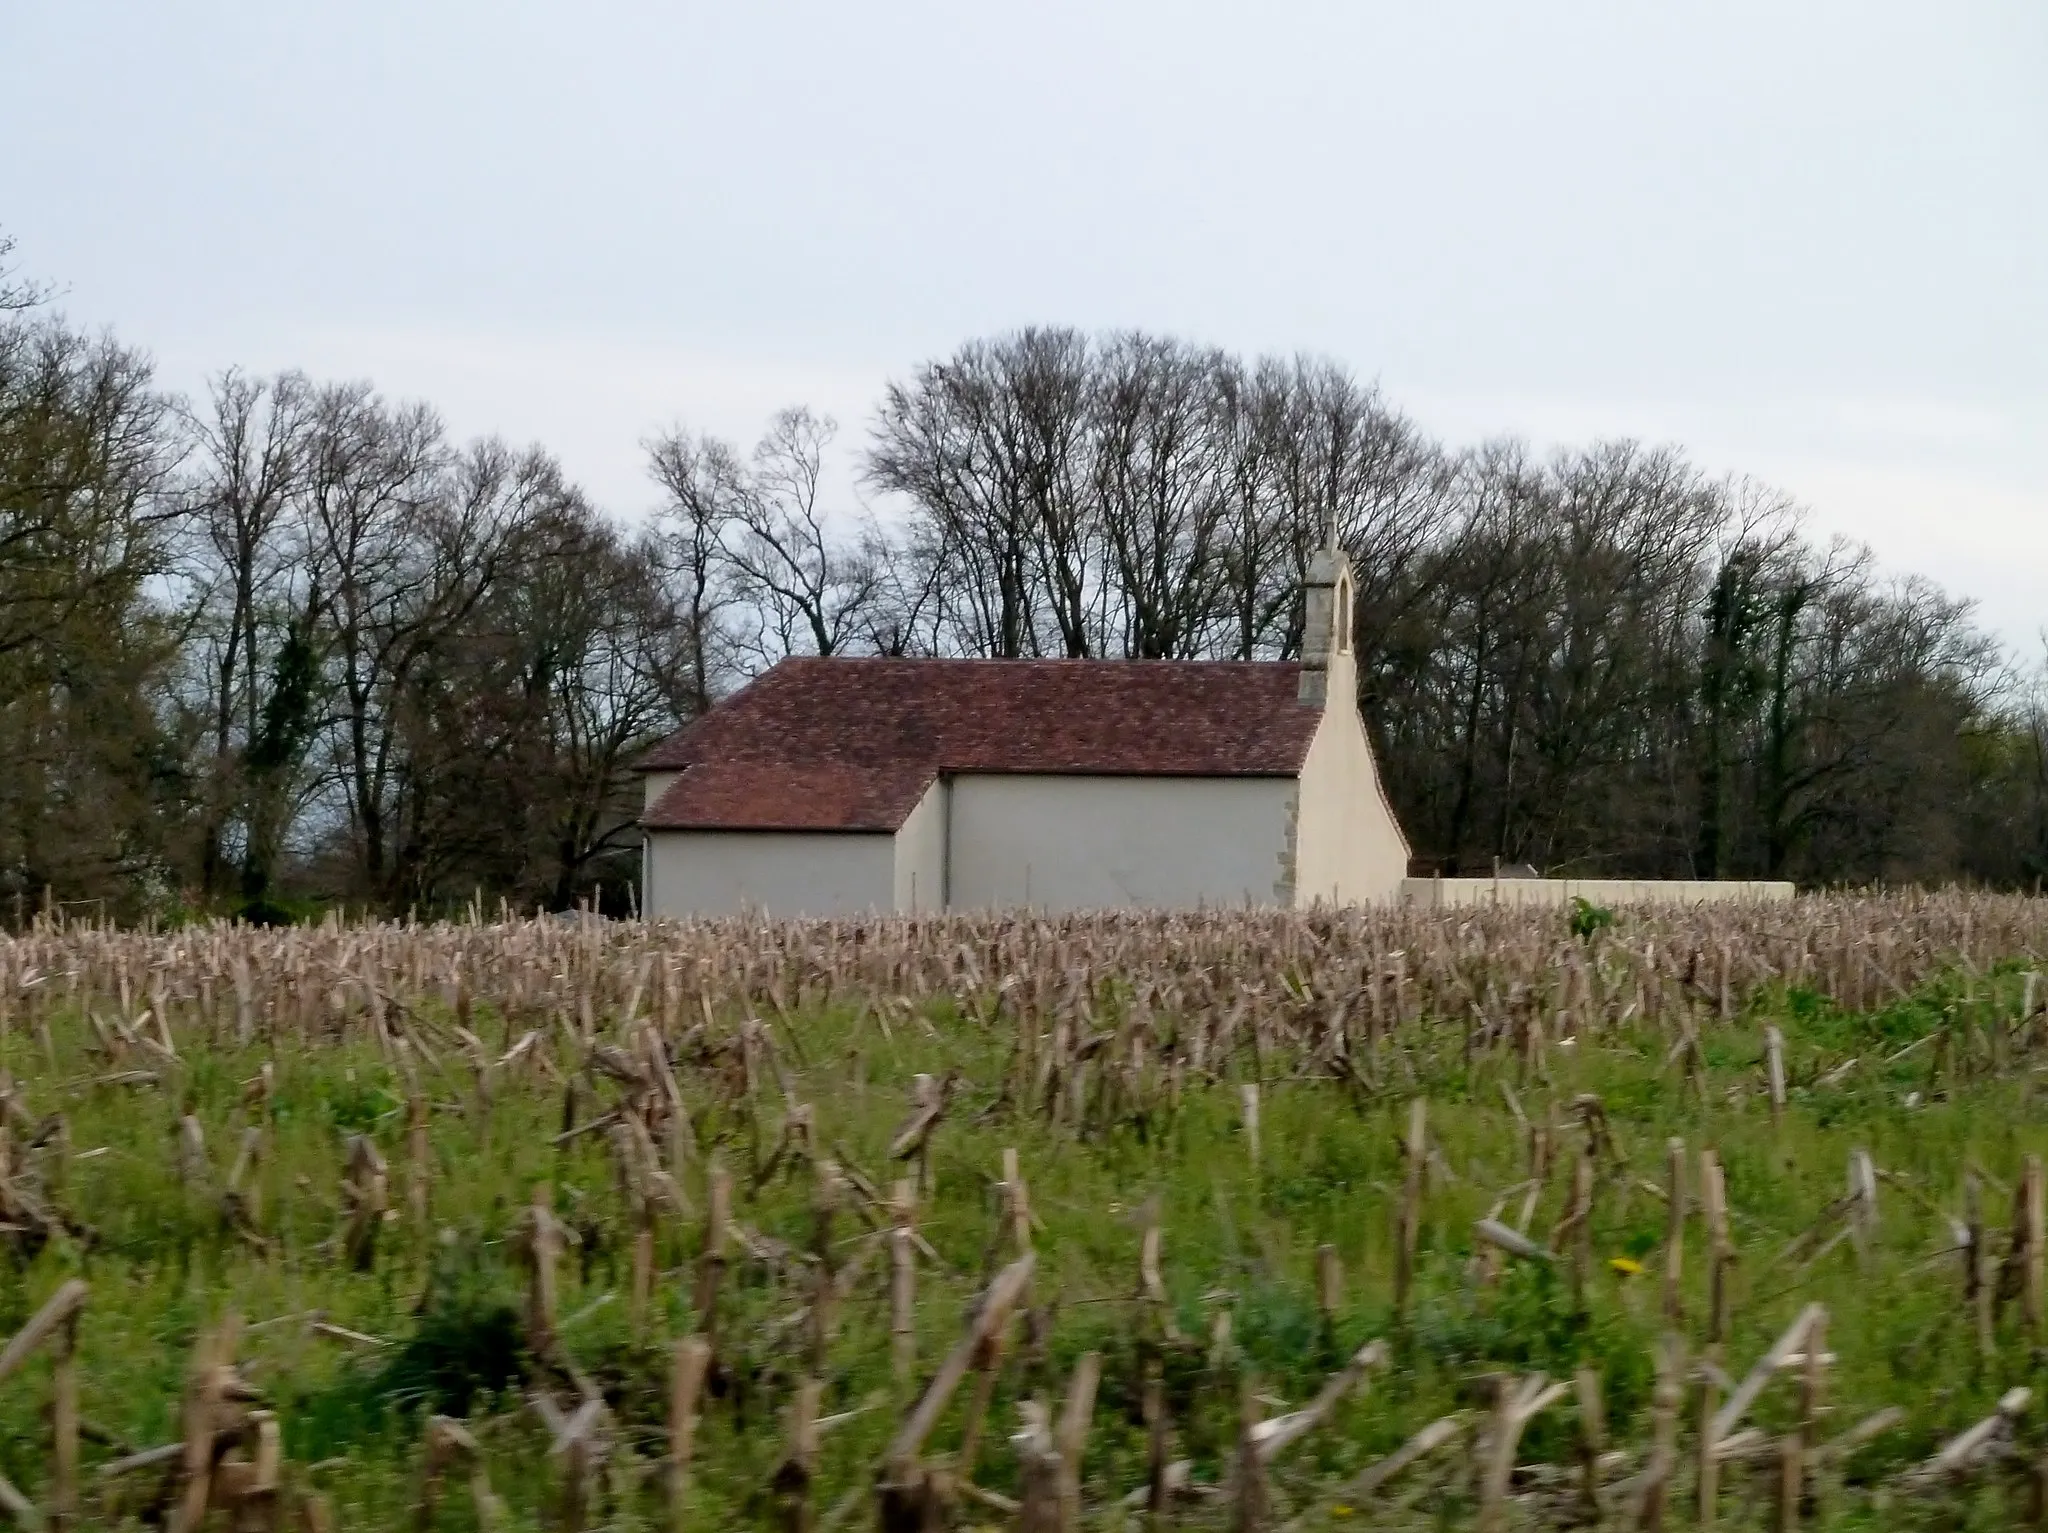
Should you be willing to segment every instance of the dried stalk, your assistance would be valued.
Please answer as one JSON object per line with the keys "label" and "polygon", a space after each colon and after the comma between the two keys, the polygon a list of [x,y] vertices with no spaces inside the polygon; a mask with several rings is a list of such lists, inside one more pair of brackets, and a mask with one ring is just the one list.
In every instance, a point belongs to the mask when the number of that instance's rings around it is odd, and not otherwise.
{"label": "dried stalk", "polygon": [[1410,1105],[1408,1128],[1405,1144],[1406,1170],[1398,1230],[1394,1298],[1396,1318],[1405,1318],[1410,1299],[1418,1241],[1426,1172],[1426,1100],[1417,1097]]}

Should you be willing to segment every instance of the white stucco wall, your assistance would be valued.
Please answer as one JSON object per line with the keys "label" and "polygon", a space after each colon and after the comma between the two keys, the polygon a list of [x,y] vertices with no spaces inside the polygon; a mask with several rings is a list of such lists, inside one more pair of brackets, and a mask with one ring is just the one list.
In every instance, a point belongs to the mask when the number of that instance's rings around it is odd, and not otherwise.
{"label": "white stucco wall", "polygon": [[656,831],[648,832],[643,899],[649,915],[729,914],[759,909],[776,916],[845,915],[893,908],[895,884],[894,838],[886,834]]}
{"label": "white stucco wall", "polygon": [[1293,779],[1036,776],[958,776],[952,783],[950,902],[955,909],[1023,905],[1052,910],[1113,907],[1187,908],[1284,903],[1287,837],[1297,789]]}
{"label": "white stucco wall", "polygon": [[1330,655],[1326,707],[1303,764],[1295,848],[1294,904],[1302,906],[1317,904],[1389,903],[1400,898],[1410,850],[1386,799],[1356,702],[1355,660],[1349,652]]}
{"label": "white stucco wall", "polygon": [[643,809],[650,808],[660,797],[682,774],[680,770],[668,770],[666,771],[648,771],[643,774],[644,784]]}
{"label": "white stucco wall", "polygon": [[932,912],[944,909],[946,894],[947,799],[952,787],[946,778],[935,779],[894,837],[894,908],[903,912]]}

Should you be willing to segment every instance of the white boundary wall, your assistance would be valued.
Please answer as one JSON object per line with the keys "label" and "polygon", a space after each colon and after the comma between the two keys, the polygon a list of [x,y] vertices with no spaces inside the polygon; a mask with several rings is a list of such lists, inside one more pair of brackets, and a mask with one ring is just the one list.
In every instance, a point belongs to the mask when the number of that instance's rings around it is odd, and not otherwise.
{"label": "white boundary wall", "polygon": [[1401,883],[1402,902],[1426,908],[1454,908],[1493,904],[1521,906],[1566,906],[1576,897],[1604,907],[1636,905],[1687,906],[1714,903],[1764,903],[1791,900],[1795,885],[1780,881],[1699,880],[1634,880],[1511,878],[1409,878]]}

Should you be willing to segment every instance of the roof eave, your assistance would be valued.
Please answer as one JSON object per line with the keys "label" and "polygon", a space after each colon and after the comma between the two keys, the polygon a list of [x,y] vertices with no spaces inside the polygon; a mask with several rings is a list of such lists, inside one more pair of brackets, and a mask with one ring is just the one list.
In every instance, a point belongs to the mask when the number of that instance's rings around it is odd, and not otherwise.
{"label": "roof eave", "polygon": [[726,824],[673,824],[653,823],[643,820],[639,824],[644,833],[714,834],[892,835],[901,829],[901,825],[815,825],[772,823]]}

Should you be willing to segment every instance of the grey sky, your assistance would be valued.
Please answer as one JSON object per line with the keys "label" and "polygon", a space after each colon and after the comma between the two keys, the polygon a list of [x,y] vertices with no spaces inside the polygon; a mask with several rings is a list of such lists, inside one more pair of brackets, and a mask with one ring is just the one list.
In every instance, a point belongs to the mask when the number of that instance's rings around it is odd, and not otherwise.
{"label": "grey sky", "polygon": [[860,436],[882,380],[969,337],[1032,322],[1156,328],[1250,352],[1312,350],[1341,359],[1429,428],[1457,442],[1513,431],[1545,444],[1619,433],[1682,444],[1707,467],[1766,477],[1811,505],[1815,526],[1867,539],[1886,561],[1980,598],[1986,619],[2019,646],[2048,618],[2048,14],[2042,0],[1855,0],[1250,4],[864,4],[172,3],[0,0],[0,214],[26,270],[66,284],[65,310],[153,348],[178,387],[228,363],[359,376],[439,404],[455,429],[543,440],[606,505],[632,513],[648,503],[636,442],[674,418],[750,440],[772,407],[810,401]]}

